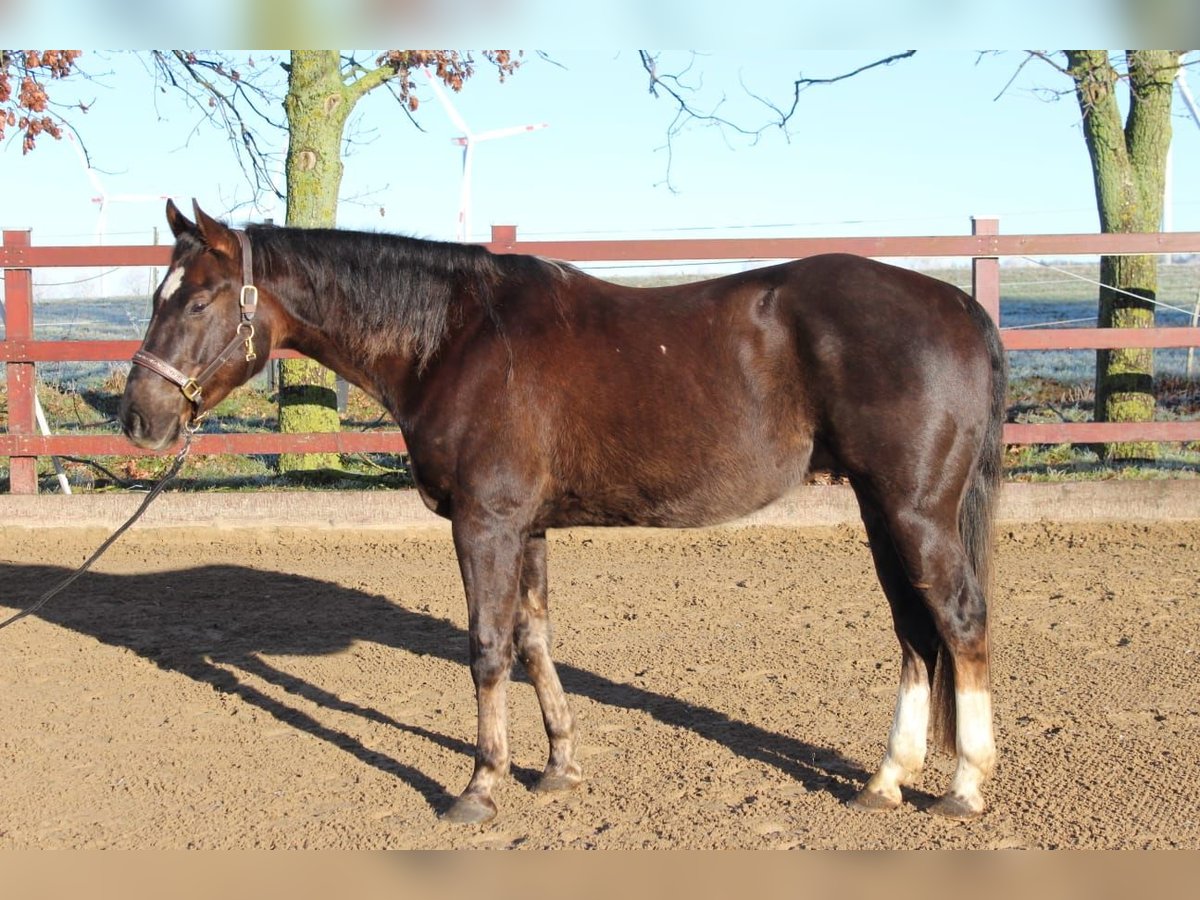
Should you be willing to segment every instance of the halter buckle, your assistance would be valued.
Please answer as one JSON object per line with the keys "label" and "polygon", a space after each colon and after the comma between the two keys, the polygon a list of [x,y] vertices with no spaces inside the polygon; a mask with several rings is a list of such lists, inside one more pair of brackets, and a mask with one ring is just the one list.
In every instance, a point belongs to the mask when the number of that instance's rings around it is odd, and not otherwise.
{"label": "halter buckle", "polygon": [[199,404],[202,390],[202,386],[193,378],[189,378],[185,383],[180,386],[181,391],[187,400],[194,404]]}
{"label": "halter buckle", "polygon": [[244,284],[241,289],[240,301],[240,305],[243,311],[243,315],[248,318],[253,316],[258,303],[258,290],[256,286],[252,284]]}

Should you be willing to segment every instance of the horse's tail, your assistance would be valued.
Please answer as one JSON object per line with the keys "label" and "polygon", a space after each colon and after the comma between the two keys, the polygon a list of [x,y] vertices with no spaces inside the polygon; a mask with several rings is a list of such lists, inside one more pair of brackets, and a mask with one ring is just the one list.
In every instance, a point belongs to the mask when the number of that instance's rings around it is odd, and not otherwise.
{"label": "horse's tail", "polygon": [[[959,512],[959,531],[970,565],[983,596],[985,610],[989,607],[992,594],[992,564],[995,508],[1001,481],[1003,445],[1002,432],[1006,412],[1007,360],[996,323],[981,306],[972,302],[968,307],[983,337],[990,357],[992,382],[988,423]],[[945,647],[940,645],[935,667],[931,707],[934,744],[952,753],[955,749],[956,717],[955,684],[953,664]]]}

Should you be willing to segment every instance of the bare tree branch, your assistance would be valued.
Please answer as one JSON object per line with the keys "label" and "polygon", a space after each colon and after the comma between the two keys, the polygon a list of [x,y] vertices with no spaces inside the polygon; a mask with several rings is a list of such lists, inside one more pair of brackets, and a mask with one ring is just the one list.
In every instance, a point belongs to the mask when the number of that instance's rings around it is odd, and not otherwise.
{"label": "bare tree branch", "polygon": [[825,78],[809,78],[801,77],[794,82],[793,101],[790,108],[777,124],[781,128],[785,127],[787,122],[795,113],[802,92],[813,86],[831,84],[852,78],[867,71],[880,67],[885,67],[915,55],[916,50],[909,50],[879,59],[842,74]]}
{"label": "bare tree branch", "polygon": [[702,85],[687,84],[683,79],[695,68],[696,54],[692,54],[689,64],[680,72],[662,72],[658,55],[646,50],[639,50],[639,57],[644,70],[649,76],[648,91],[654,98],[665,96],[673,102],[675,114],[667,129],[667,141],[664,148],[667,154],[667,168],[663,183],[674,192],[671,180],[671,163],[674,153],[673,141],[689,124],[696,123],[741,135],[756,141],[769,130],[778,129],[788,138],[788,127],[799,108],[800,94],[811,87],[832,84],[849,79],[873,69],[888,66],[915,55],[915,50],[892,54],[838,75],[814,78],[801,76],[793,81],[791,102],[786,109],[742,85],[743,91],[770,111],[770,118],[766,121],[747,124],[736,122],[720,113],[727,99],[724,95],[709,111],[700,110],[693,101]]}
{"label": "bare tree branch", "polygon": [[[178,50],[166,51],[154,50],[149,52],[153,72],[163,91],[163,83],[182,92],[188,100],[209,122],[226,131],[238,162],[246,178],[256,193],[269,193],[282,199],[284,195],[277,182],[279,170],[278,156],[261,145],[255,129],[264,125],[282,132],[286,131],[286,123],[273,117],[267,111],[276,98],[243,73],[228,58],[220,56],[202,57],[195,52]],[[251,58],[248,63],[252,70],[258,69]]]}
{"label": "bare tree branch", "polygon": [[1000,100],[1007,92],[1016,81],[1020,74],[1029,63],[1039,55],[1033,51],[1029,51],[1026,56],[1014,71],[1012,75],[997,95],[993,99],[994,102]]}

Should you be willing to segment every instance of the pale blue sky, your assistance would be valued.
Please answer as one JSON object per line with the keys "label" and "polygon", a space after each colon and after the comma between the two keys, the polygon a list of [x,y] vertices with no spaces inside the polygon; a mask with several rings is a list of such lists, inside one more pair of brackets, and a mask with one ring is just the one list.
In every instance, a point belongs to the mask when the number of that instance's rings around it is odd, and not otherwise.
{"label": "pale blue sky", "polygon": [[[487,64],[454,102],[474,131],[546,121],[548,130],[478,145],[473,183],[473,238],[485,240],[490,223],[513,223],[525,237],[578,237],[929,234],[966,233],[972,214],[999,215],[1004,232],[1085,232],[1097,229],[1090,171],[1072,96],[1049,102],[1034,89],[1066,90],[1068,80],[1045,64],[1030,63],[997,100],[1025,56],[1019,51],[983,56],[968,50],[920,50],[913,59],[803,94],[788,140],[775,130],[756,141],[694,125],[676,138],[668,189],[665,135],[674,113],[667,100],[651,98],[635,51],[549,51],[564,69],[533,56],[507,84],[499,85]],[[170,93],[156,93],[146,66],[128,53],[89,53],[80,61],[99,81],[78,86],[93,110],[75,120],[109,194],[167,194],[188,202],[194,195],[209,212],[239,220],[284,215],[268,198],[257,210],[245,204],[251,194],[224,137]],[[354,119],[357,142],[346,158],[339,225],[449,239],[454,234],[460,174],[460,151],[449,142],[456,131],[424,84],[417,131],[382,91],[364,101]],[[0,146],[0,173],[6,188],[0,223],[5,228],[32,227],[36,243],[90,243],[97,223],[93,190],[70,146],[42,137],[35,153],[22,157],[18,139]],[[826,76],[844,72],[891,51],[725,51],[696,56],[690,78],[705,87],[696,102],[710,107],[724,94],[724,113],[743,122],[761,122],[767,114],[741,87],[783,102],[796,75]],[[1200,130],[1177,101],[1171,199],[1175,230],[1200,230]],[[144,243],[163,221],[160,201],[109,204],[109,243]],[[686,53],[666,53],[663,68],[687,63]]]}
{"label": "pale blue sky", "polygon": [[838,49],[902,45],[936,48],[1038,46],[1152,46],[1194,43],[1197,21],[1193,0],[1037,0],[839,0],[737,0],[462,0],[79,0],[0,0],[0,27],[16,46],[41,46],[47,34],[61,39],[55,45],[125,47],[186,43],[190,46],[288,46],[385,44],[411,46],[546,46],[599,48],[611,46],[738,47],[757,51],[805,46]]}

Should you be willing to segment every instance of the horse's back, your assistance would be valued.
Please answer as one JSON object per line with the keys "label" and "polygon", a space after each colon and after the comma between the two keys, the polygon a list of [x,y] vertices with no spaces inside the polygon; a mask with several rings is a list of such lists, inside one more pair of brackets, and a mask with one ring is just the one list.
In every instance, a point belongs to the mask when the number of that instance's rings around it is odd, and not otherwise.
{"label": "horse's back", "polygon": [[604,394],[601,382],[620,387],[624,400],[637,396],[641,405],[658,406],[642,396],[649,388],[687,402],[698,420],[766,416],[766,424],[785,428],[831,416],[848,404],[871,410],[887,404],[897,411],[911,400],[941,393],[949,381],[970,398],[990,390],[993,359],[986,331],[995,328],[970,296],[947,283],[914,271],[849,254],[825,254],[711,280],[656,289],[632,289],[592,280],[559,315],[564,325],[554,342],[540,344],[556,376],[564,370],[579,372],[577,384]]}

